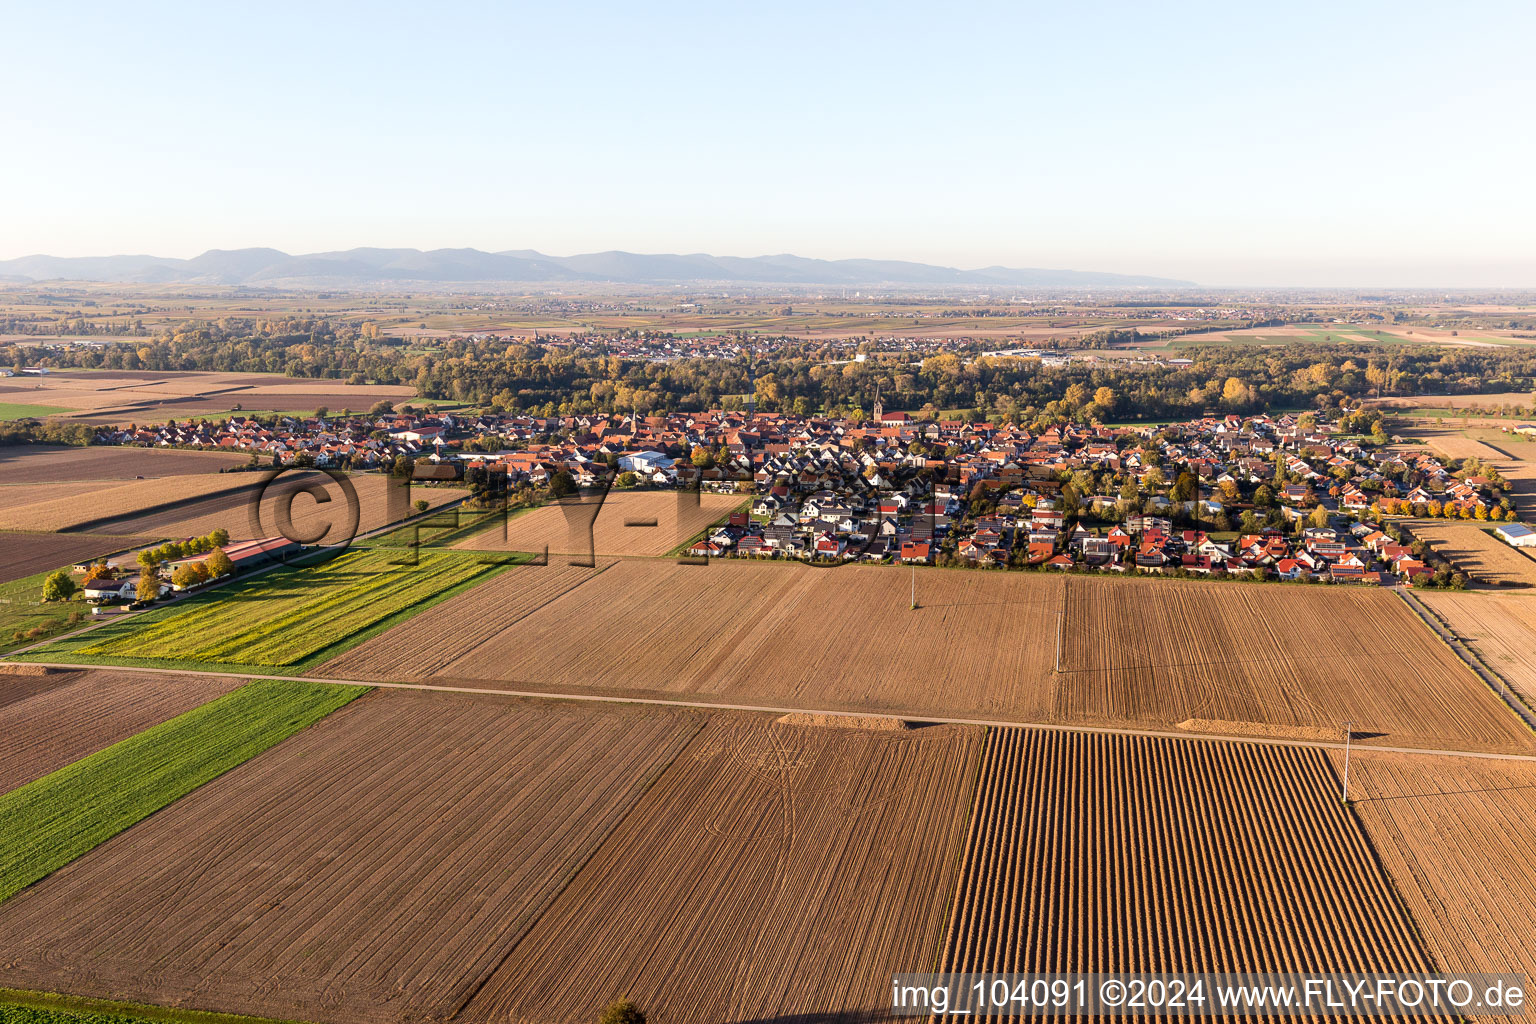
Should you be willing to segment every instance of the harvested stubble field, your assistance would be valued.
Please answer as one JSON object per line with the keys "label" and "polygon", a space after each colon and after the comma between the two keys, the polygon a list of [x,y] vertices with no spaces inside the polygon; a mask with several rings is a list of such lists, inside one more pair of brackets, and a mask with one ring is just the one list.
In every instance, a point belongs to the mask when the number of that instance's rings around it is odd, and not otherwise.
{"label": "harvested stubble field", "polygon": [[1471,458],[1487,462],[1497,463],[1508,458],[1506,453],[1490,445],[1455,432],[1429,432],[1415,431],[1416,439],[1424,441],[1441,455],[1449,459],[1459,460]]}
{"label": "harvested stubble field", "polygon": [[963,867],[940,970],[959,972],[1148,972],[1427,971],[1433,968],[1361,829],[1338,799],[1338,783],[1324,754],[1317,749],[1219,741],[1184,740],[1000,728],[989,735]]}
{"label": "harvested stubble field", "polygon": [[240,678],[140,673],[124,670],[97,670],[36,675],[0,675],[0,794],[31,781],[232,690],[241,682]]}
{"label": "harvested stubble field", "polygon": [[341,1024],[447,1019],[507,959],[523,934],[702,725],[702,715],[632,708],[576,709],[469,695],[377,691],[205,786],[0,906],[0,959],[9,986]]}
{"label": "harvested stubble field", "polygon": [[944,726],[897,733],[776,724],[765,718],[719,715],[684,751],[467,1006],[461,1020],[571,1024],[590,1021],[613,999],[626,995],[669,1024],[725,1021],[884,1019],[892,971],[931,969],[943,928],[981,739],[980,729]]}
{"label": "harvested stubble field", "polygon": [[1536,592],[1475,594],[1429,591],[1420,591],[1415,595],[1448,625],[1487,666],[1497,673],[1532,706],[1536,708]]}
{"label": "harvested stubble field", "polygon": [[19,446],[0,449],[0,482],[7,484],[56,484],[69,482],[147,479],[203,473],[217,473],[220,469],[245,463],[249,456],[223,453],[108,446],[99,447],[67,448],[40,446]]}
{"label": "harvested stubble field", "polygon": [[111,535],[83,534],[52,534],[0,533],[0,583],[18,580],[31,575],[68,566],[126,548],[148,539]]}
{"label": "harvested stubble field", "polygon": [[360,550],[343,554],[317,565],[282,569],[232,584],[186,604],[118,624],[107,624],[71,650],[89,658],[129,658],[180,662],[266,666],[294,665],[394,615],[496,569],[463,554],[423,553],[415,565],[396,565],[393,552]]}
{"label": "harvested stubble field", "polygon": [[600,505],[595,501],[573,500],[550,504],[512,517],[453,546],[461,549],[541,552],[547,549],[551,554],[660,556],[666,554],[745,503],[742,496],[670,492],[612,491]]}
{"label": "harvested stubble field", "polygon": [[1536,944],[1532,940],[1532,924],[1536,917],[1536,766],[1531,763],[1369,752],[1351,761],[1351,795],[1357,814],[1421,932],[1425,944],[1446,972],[1522,973],[1536,978]]}
{"label": "harvested stubble field", "polygon": [[1414,536],[1430,544],[1437,553],[1471,575],[1473,583],[1488,585],[1520,584],[1526,586],[1536,586],[1536,560],[1493,536],[1490,524],[1472,521],[1455,521],[1428,519],[1405,520]]}
{"label": "harvested stubble field", "polygon": [[[539,592],[511,603],[478,588],[443,605],[434,619],[411,620],[320,670],[337,678],[430,680],[536,691],[711,699],[731,703],[1011,721],[1123,725],[1250,735],[1256,722],[1266,734],[1312,739],[1352,718],[1368,743],[1518,752],[1536,750],[1536,738],[1393,595],[1365,589],[1072,578],[1036,574],[927,570],[918,573],[918,611],[909,610],[910,573],[886,567],[816,567],[720,560],[703,567],[623,559],[595,575],[534,584],[555,566],[513,570]],[[448,623],[477,622],[471,641],[456,649],[441,640]],[[1061,673],[1053,672],[1058,614],[1066,611]],[[592,642],[551,642],[556,637],[588,637]]]}

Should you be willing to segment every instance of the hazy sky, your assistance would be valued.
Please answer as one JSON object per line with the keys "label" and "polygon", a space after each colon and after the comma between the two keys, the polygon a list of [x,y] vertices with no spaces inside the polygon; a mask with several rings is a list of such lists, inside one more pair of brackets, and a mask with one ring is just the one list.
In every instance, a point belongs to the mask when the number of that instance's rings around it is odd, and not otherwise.
{"label": "hazy sky", "polygon": [[0,257],[140,252],[171,256],[262,244],[297,252],[360,246],[534,248],[559,255],[597,250],[899,258],[971,267],[998,264],[1161,274],[1212,284],[1536,286],[1536,2],[1145,3],[646,3],[30,3],[5,3],[0,83]]}

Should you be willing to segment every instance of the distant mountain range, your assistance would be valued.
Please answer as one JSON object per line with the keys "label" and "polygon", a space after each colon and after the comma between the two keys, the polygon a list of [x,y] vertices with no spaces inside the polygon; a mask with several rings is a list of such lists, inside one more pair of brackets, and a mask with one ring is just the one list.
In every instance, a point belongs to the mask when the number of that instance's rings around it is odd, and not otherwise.
{"label": "distant mountain range", "polygon": [[908,286],[993,286],[1037,288],[1110,287],[1182,287],[1193,283],[1159,277],[1064,270],[993,267],[967,270],[909,262],[853,259],[831,261],[784,255],[743,258],[706,255],[650,255],[613,251],[555,258],[527,249],[491,253],[469,248],[436,250],[360,248],[345,251],[292,255],[270,248],[207,251],[191,260],[135,255],[65,258],[38,255],[0,261],[0,280],[39,282],[61,280],[147,284],[174,283],[276,287],[336,287],[402,284],[547,283],[577,282],[657,285],[690,282],[724,282],[773,285]]}

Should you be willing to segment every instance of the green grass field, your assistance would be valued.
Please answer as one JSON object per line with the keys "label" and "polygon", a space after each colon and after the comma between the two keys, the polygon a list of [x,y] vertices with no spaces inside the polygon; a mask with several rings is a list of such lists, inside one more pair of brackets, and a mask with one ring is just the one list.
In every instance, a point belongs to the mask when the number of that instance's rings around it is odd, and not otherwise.
{"label": "green grass field", "polygon": [[365,688],[283,680],[260,680],[0,796],[0,834],[8,838],[0,847],[0,901],[5,899],[186,794],[367,692]]}
{"label": "green grass field", "polygon": [[165,1007],[98,999],[53,993],[6,989],[0,988],[0,1024],[288,1024],[292,1023],[240,1015],[202,1011],[181,1007]]}
{"label": "green grass field", "polygon": [[421,552],[415,565],[399,565],[400,552],[359,549],[318,564],[295,569],[282,569],[211,592],[205,596],[153,615],[109,625],[89,635],[73,652],[91,659],[126,659],[253,666],[293,666],[344,642],[391,616],[433,599],[496,569],[471,555],[439,552]]}
{"label": "green grass field", "polygon": [[0,421],[28,418],[45,418],[53,415],[68,414],[73,410],[55,406],[0,402]]}

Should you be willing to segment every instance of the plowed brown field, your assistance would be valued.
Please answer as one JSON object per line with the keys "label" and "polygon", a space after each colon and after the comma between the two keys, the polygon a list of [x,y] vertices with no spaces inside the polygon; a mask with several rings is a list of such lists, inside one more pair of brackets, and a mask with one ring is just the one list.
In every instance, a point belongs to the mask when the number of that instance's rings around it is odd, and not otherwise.
{"label": "plowed brown field", "polygon": [[0,449],[0,484],[34,484],[87,481],[133,480],[137,477],[153,478],[200,473],[217,473],[220,469],[245,463],[250,457],[243,453],[236,454],[122,447],[61,448],[40,446],[18,446]]}
{"label": "plowed brown field", "polygon": [[[815,568],[774,563],[717,561],[703,567],[627,559],[574,587],[534,582],[557,567],[521,569],[500,587],[527,580],[527,601],[470,591],[364,644],[320,671],[337,678],[432,681],[535,691],[710,699],[726,703],[1010,721],[1197,728],[1205,732],[1283,736],[1305,739],[1340,735],[1347,719],[1366,743],[1516,752],[1536,750],[1536,738],[1391,594],[1363,589],[1069,578],[1032,574],[926,570],[918,574],[918,611],[909,610],[910,573],[886,567]],[[1065,609],[1062,672],[1054,672],[1058,613]],[[443,631],[456,622],[455,635],[475,624],[458,651]],[[549,600],[530,610],[535,585]],[[411,652],[429,650],[405,676]]]}
{"label": "plowed brown field", "polygon": [[1536,708],[1536,593],[1493,593],[1471,594],[1425,590],[1415,595],[1446,623],[1483,662],[1497,673],[1532,706]]}
{"label": "plowed brown field", "polygon": [[1338,799],[1337,780],[1320,750],[1218,741],[1172,740],[1001,728],[989,735],[959,888],[940,970],[1018,972],[1424,971],[1432,967],[1362,832]]}
{"label": "plowed brown field", "polygon": [[1436,552],[1470,574],[1475,584],[1517,583],[1526,586],[1536,586],[1536,559],[1514,548],[1491,534],[1491,524],[1472,521],[1457,521],[1416,519],[1407,521],[1414,535],[1432,545]]}
{"label": "plowed brown field", "polygon": [[0,675],[0,792],[6,792],[235,689],[245,681],[239,678],[141,673],[124,670],[95,670],[30,677]]}
{"label": "plowed brown field", "polygon": [[0,582],[10,582],[37,573],[57,569],[131,547],[141,538],[112,535],[82,534],[54,534],[0,533]]}
{"label": "plowed brown field", "polygon": [[746,502],[742,496],[645,491],[611,491],[603,502],[574,500],[544,506],[509,518],[505,523],[462,540],[454,547],[476,550],[551,552],[560,554],[657,556],[666,554]]}
{"label": "plowed brown field", "polygon": [[[227,475],[198,473],[121,483],[107,483],[88,497],[76,494],[58,494],[45,485],[37,485],[38,499],[30,504],[14,504],[0,512],[0,529],[37,531],[41,532],[66,530],[109,517],[126,516],[167,502],[186,502],[235,491],[251,483],[251,478],[244,475]],[[110,532],[137,532],[134,528]]]}
{"label": "plowed brown field", "polygon": [[343,1024],[441,1019],[452,1014],[506,958],[516,942],[704,721],[690,713],[633,709],[567,710],[495,698],[383,691],[370,694],[194,792],[0,905],[0,962],[8,986]]}
{"label": "plowed brown field", "polygon": [[1222,721],[1263,723],[1277,728],[1268,734],[1315,740],[1324,729],[1341,738],[1344,721],[1355,721],[1355,731],[1387,745],[1528,752],[1536,749],[1531,733],[1392,593],[1358,588],[1225,585],[1197,582],[1070,579],[1067,588],[1066,641],[1053,721],[1102,724],[1202,722],[1206,732],[1219,732]]}
{"label": "plowed brown field", "polygon": [[728,1021],[883,1020],[892,971],[931,969],[942,931],[980,742],[980,730],[940,727],[898,733],[781,725],[768,720],[716,717],[642,800],[467,1007],[464,1020],[585,1024],[615,997],[627,996],[668,1024]]}
{"label": "plowed brown field", "polygon": [[1370,752],[1351,761],[1351,794],[1357,813],[1432,953],[1446,972],[1522,973],[1536,978],[1536,942],[1531,941],[1536,912],[1536,764]]}

